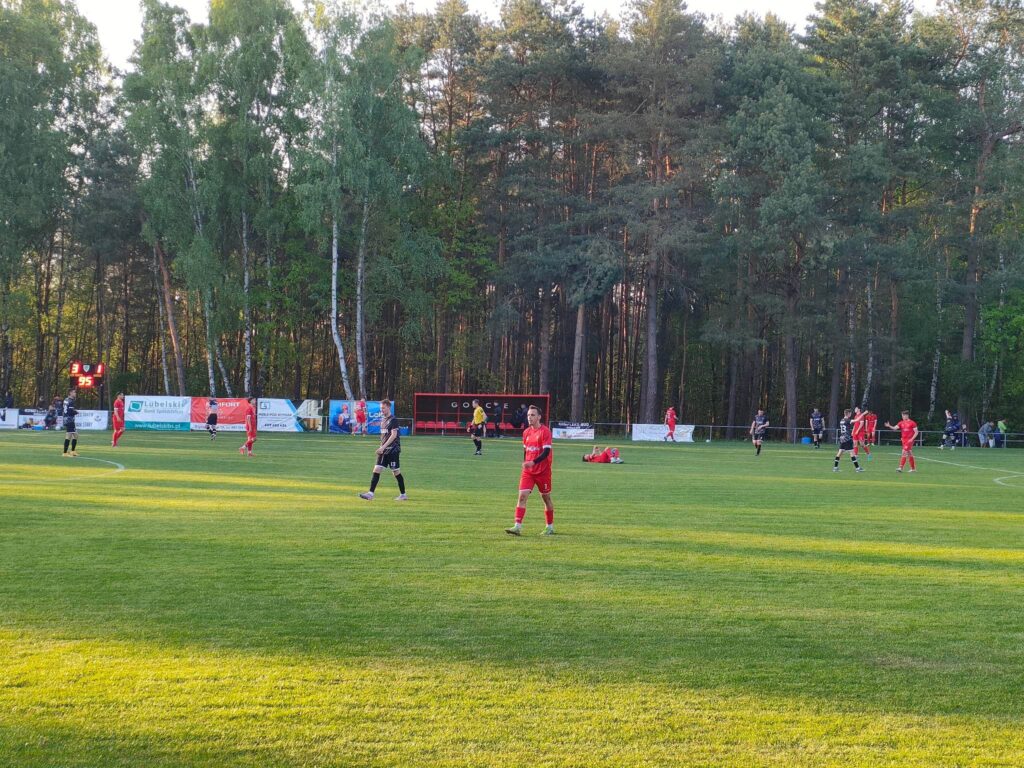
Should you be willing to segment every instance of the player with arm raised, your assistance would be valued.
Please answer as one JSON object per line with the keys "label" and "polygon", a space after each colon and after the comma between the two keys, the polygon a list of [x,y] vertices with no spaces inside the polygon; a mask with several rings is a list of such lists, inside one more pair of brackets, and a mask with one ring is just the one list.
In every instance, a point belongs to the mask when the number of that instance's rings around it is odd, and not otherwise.
{"label": "player with arm raised", "polygon": [[850,409],[845,409],[843,418],[840,420],[838,428],[839,448],[834,459],[833,472],[840,472],[839,466],[840,460],[844,452],[849,453],[851,459],[856,469],[856,473],[865,471],[859,464],[855,448],[855,443],[853,437],[854,423]]}
{"label": "player with arm raised", "polygon": [[855,407],[852,419],[852,437],[854,445],[853,450],[853,455],[856,456],[861,448],[865,451],[865,455],[870,459],[870,451],[865,442],[865,435],[867,411],[863,410],[859,407]]}
{"label": "player with arm raised", "polygon": [[380,401],[381,417],[381,442],[376,452],[376,458],[369,490],[364,493],[360,493],[359,497],[366,500],[373,500],[380,477],[380,473],[386,468],[390,469],[393,473],[397,482],[400,494],[395,501],[407,501],[404,479],[400,467],[400,428],[398,420],[392,415],[390,401]]}
{"label": "player with arm raised", "polygon": [[124,393],[118,393],[113,404],[113,424],[112,447],[117,447],[120,439],[125,430],[125,414]]}
{"label": "player with arm raised", "polygon": [[750,428],[749,432],[752,442],[756,449],[755,455],[760,455],[762,444],[765,434],[766,429],[771,424],[763,409],[758,409]]}
{"label": "player with arm raised", "polygon": [[253,455],[253,445],[257,437],[257,420],[256,403],[257,399],[254,397],[248,397],[243,409],[243,414],[246,436],[246,442],[240,447],[239,452],[243,455],[250,457]]}
{"label": "player with arm raised", "polygon": [[552,440],[550,430],[541,423],[540,409],[531,405],[527,412],[528,426],[523,434],[524,454],[514,525],[506,530],[509,535],[521,536],[522,522],[526,513],[527,501],[534,487],[539,490],[545,506],[546,526],[541,535],[549,536],[554,534],[553,520],[554,512],[551,496],[552,456]]}
{"label": "player with arm raised", "polygon": [[910,472],[916,472],[916,465],[912,450],[919,433],[918,425],[911,419],[909,410],[901,411],[902,419],[894,425],[887,422],[885,424],[886,428],[900,431],[902,450],[897,472],[902,472],[905,465],[909,460]]}

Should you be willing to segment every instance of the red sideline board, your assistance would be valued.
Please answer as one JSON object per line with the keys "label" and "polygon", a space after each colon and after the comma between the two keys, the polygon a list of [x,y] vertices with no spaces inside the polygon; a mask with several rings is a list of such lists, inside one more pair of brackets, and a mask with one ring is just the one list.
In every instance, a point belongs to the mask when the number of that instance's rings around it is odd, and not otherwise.
{"label": "red sideline board", "polygon": [[[217,398],[218,408],[218,431],[245,431],[243,409],[246,402],[246,398]],[[207,417],[209,413],[209,397],[191,397],[191,431],[205,431]]]}
{"label": "red sideline board", "polygon": [[472,418],[473,410],[472,401],[477,398],[487,414],[489,425],[495,423],[495,409],[501,408],[502,431],[512,430],[511,420],[514,413],[523,405],[535,405],[541,409],[543,422],[547,423],[550,411],[550,396],[533,394],[483,393],[415,393],[413,406],[414,432],[421,434],[465,434],[466,425]]}

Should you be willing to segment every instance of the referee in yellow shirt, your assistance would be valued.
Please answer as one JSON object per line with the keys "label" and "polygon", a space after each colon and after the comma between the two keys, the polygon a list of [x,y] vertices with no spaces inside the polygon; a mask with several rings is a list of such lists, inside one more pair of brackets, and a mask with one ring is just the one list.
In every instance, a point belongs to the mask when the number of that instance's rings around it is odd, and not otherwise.
{"label": "referee in yellow shirt", "polygon": [[476,448],[474,455],[478,456],[482,456],[482,438],[486,436],[486,422],[487,418],[484,410],[480,405],[479,400],[475,399],[472,402],[474,409],[472,421],[468,428]]}

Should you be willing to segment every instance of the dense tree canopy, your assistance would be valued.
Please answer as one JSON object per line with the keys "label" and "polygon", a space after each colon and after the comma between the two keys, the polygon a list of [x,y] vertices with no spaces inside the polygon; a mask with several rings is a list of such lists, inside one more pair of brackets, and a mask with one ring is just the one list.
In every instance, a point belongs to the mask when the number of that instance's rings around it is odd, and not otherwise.
{"label": "dense tree canopy", "polygon": [[406,403],[414,391],[550,392],[556,416],[603,421],[653,421],[670,404],[690,423],[743,424],[756,407],[768,408],[776,425],[803,426],[812,405],[834,417],[846,405],[866,403],[886,415],[908,406],[924,420],[957,406],[972,425],[989,416],[1024,422],[1024,12],[1017,0],[949,0],[933,15],[915,15],[903,0],[823,0],[801,32],[774,18],[741,17],[724,27],[687,11],[681,0],[632,0],[619,19],[589,18],[570,0],[505,0],[495,22],[472,16],[462,0],[442,0],[433,12],[359,16],[324,1],[297,13],[287,0],[212,0],[207,25],[158,0],[143,0],[144,28],[127,73],[109,69],[90,25],[69,0],[0,0],[0,386],[25,404],[58,394],[71,356],[106,362],[114,389],[154,393],[393,397]]}

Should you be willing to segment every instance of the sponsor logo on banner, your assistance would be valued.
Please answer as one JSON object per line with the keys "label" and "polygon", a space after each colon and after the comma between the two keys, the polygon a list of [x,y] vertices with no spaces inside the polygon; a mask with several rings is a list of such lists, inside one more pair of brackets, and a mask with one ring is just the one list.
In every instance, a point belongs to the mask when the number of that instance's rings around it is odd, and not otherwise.
{"label": "sponsor logo on banner", "polygon": [[[104,430],[108,429],[109,413],[103,410],[85,410],[77,412],[76,421],[76,426],[79,431]],[[62,423],[57,424],[62,428]]]}
{"label": "sponsor logo on banner", "polygon": [[550,424],[552,439],[582,440],[593,440],[595,437],[595,431],[593,425],[589,423],[567,422],[557,421]]}
{"label": "sponsor logo on banner", "polygon": [[[243,398],[216,398],[218,406],[218,431],[232,431],[241,432],[245,431],[244,416],[244,407],[247,401]],[[205,431],[207,418],[209,414],[209,397],[192,397],[190,407],[190,428],[194,431]]]}
{"label": "sponsor logo on banner", "polygon": [[[352,434],[357,426],[356,415],[357,400],[330,400],[329,405],[328,431],[333,434]],[[366,433],[380,435],[381,418],[380,401],[366,400]],[[408,427],[400,427],[400,435],[404,436],[409,434]],[[395,409],[394,401],[392,401],[392,415],[397,416]]]}
{"label": "sponsor logo on banner", "polygon": [[[632,424],[632,441],[663,441],[669,433],[667,425],[663,424]],[[676,442],[693,442],[694,425],[688,425],[678,424],[673,432]]]}
{"label": "sponsor logo on banner", "polygon": [[277,398],[260,398],[257,402],[258,430],[270,432],[315,432],[321,430],[322,418],[322,402],[318,400],[304,400],[298,405],[287,399]]}
{"label": "sponsor logo on banner", "polygon": [[188,431],[190,427],[191,397],[127,395],[126,399],[125,418],[125,428],[129,430],[145,430]]}

